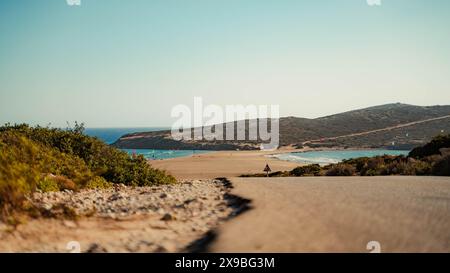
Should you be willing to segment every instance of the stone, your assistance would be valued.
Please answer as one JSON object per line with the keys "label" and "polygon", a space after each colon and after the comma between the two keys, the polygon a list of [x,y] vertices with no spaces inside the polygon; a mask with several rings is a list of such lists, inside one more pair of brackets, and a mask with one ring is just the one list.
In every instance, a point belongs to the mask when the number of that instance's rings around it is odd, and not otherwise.
{"label": "stone", "polygon": [[185,203],[186,205],[192,202],[194,202],[198,200],[195,198],[190,198],[192,199],[188,199],[184,201],[184,205]]}
{"label": "stone", "polygon": [[164,221],[169,221],[174,220],[174,217],[169,213],[165,213],[163,217],[160,219]]}
{"label": "stone", "polygon": [[123,194],[120,193],[116,193],[112,195],[108,198],[108,201],[114,201],[124,198]]}
{"label": "stone", "polygon": [[41,206],[46,210],[51,210],[53,207],[54,206],[50,203],[45,203]]}
{"label": "stone", "polygon": [[165,214],[165,210],[162,208],[158,208],[156,212],[160,214]]}
{"label": "stone", "polygon": [[94,243],[90,245],[86,252],[89,253],[104,253],[108,252],[107,249],[100,245],[96,243]]}
{"label": "stone", "polygon": [[168,195],[166,193],[162,193],[161,195],[160,193],[160,198],[166,198]]}

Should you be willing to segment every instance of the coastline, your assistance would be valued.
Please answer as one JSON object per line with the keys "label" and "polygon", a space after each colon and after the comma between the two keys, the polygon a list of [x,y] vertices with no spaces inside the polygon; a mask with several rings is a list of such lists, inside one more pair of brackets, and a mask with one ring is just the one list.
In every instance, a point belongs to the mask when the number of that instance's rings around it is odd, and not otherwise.
{"label": "coastline", "polygon": [[373,148],[357,147],[353,147],[344,149],[340,147],[335,147],[311,148],[307,148],[301,149],[297,149],[294,151],[278,153],[275,153],[265,156],[275,159],[283,161],[295,162],[300,165],[299,166],[311,164],[317,164],[326,165],[334,163],[338,163],[336,162],[322,162],[304,161],[306,162],[284,159],[276,155],[278,155],[290,153],[297,153],[320,152],[344,152],[371,151],[407,151],[409,152],[411,150],[394,150],[383,148]]}
{"label": "coastline", "polygon": [[191,156],[159,160],[152,160],[148,161],[151,166],[156,168],[165,170],[179,179],[208,179],[220,177],[236,177],[242,174],[249,174],[262,172],[266,164],[269,164],[272,171],[288,171],[300,165],[298,163],[280,160],[275,158],[267,157],[266,155],[285,153],[299,150],[283,149],[276,151],[219,151]]}
{"label": "coastline", "polygon": [[264,167],[267,163],[273,172],[280,171],[289,171],[298,166],[307,165],[306,163],[284,160],[275,156],[277,155],[298,152],[325,151],[342,151],[374,150],[378,149],[359,147],[348,149],[343,149],[338,147],[324,148],[310,148],[308,147],[299,149],[289,146],[273,151],[262,151],[258,150],[252,151],[213,151],[208,153],[167,159],[151,160],[148,161],[150,165],[156,168],[165,170],[179,179],[208,179],[220,177],[237,177],[243,174],[251,174],[263,172]]}

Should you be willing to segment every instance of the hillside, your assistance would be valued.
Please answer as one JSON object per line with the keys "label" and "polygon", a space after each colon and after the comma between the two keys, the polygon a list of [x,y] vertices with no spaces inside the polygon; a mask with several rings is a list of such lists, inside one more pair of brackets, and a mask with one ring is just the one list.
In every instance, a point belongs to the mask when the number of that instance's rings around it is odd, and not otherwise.
{"label": "hillside", "polygon": [[[345,147],[380,147],[411,148],[428,142],[437,134],[450,131],[450,106],[417,106],[397,103],[377,106],[345,112],[333,115],[312,119],[293,117],[280,118],[280,146],[301,146],[324,147],[334,146]],[[170,131],[161,131],[157,132],[144,132],[129,134],[122,137],[112,145],[121,148],[175,149],[192,149],[225,150],[244,149],[242,150],[258,149],[260,141],[177,141],[170,138]],[[217,126],[224,126],[223,123]]]}

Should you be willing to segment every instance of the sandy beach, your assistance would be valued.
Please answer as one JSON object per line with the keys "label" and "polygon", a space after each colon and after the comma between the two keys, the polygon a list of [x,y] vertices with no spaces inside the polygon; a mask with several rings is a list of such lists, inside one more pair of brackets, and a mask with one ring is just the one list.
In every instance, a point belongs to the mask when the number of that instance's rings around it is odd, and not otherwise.
{"label": "sandy beach", "polygon": [[273,172],[278,171],[285,171],[290,170],[300,165],[299,163],[284,161],[268,156],[273,154],[300,151],[293,149],[285,149],[274,151],[220,151],[196,155],[189,157],[183,157],[170,159],[149,161],[152,166],[158,168],[166,170],[179,179],[199,179],[223,177],[235,177],[244,174],[259,173],[263,172],[265,165],[268,164]]}

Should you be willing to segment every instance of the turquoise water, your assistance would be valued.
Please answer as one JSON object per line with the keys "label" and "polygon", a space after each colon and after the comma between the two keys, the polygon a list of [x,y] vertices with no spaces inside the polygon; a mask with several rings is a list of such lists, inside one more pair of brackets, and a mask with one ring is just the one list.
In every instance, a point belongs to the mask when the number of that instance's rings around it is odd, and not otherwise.
{"label": "turquoise water", "polygon": [[302,163],[326,165],[326,164],[337,163],[345,159],[364,157],[371,157],[381,155],[407,155],[410,151],[398,150],[340,150],[336,151],[320,151],[302,152],[298,152],[282,154],[274,155],[278,159]]}
{"label": "turquoise water", "polygon": [[166,159],[179,157],[192,156],[192,155],[199,154],[207,153],[210,151],[200,150],[168,150],[148,149],[122,149],[127,152],[131,155],[135,154],[139,155],[143,155],[146,159],[150,159],[154,160],[161,159]]}
{"label": "turquoise water", "polygon": [[[144,132],[164,130],[170,129],[171,128],[157,127],[139,127],[135,128],[85,128],[85,134],[91,136],[96,137],[108,144],[112,144],[122,136],[126,134],[138,132]],[[130,155],[135,154],[139,155],[142,154],[145,158],[154,160],[190,156],[198,154],[206,153],[210,151],[188,150],[169,150],[147,149],[122,149],[130,154]]]}

